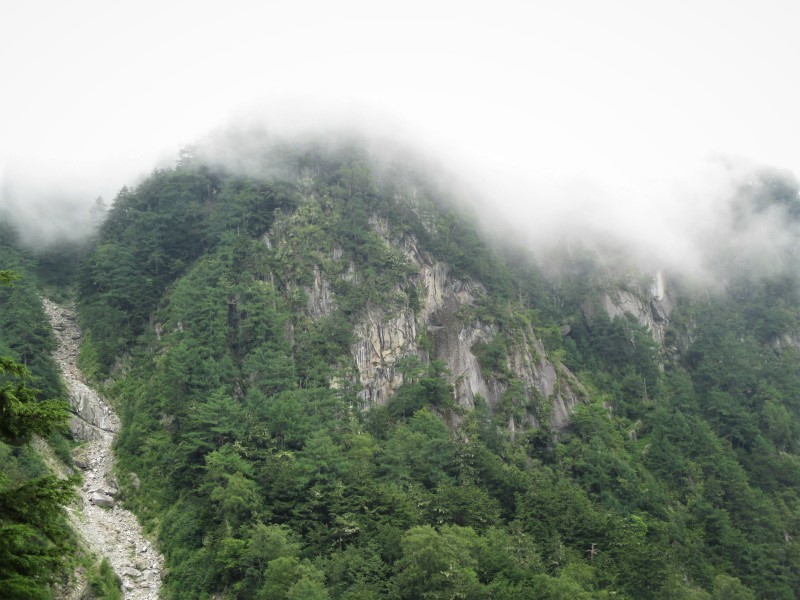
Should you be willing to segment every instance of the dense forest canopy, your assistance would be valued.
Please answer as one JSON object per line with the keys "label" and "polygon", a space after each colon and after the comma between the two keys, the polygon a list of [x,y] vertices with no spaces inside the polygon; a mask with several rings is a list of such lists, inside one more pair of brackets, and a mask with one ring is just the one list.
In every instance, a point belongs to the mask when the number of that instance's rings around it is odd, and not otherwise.
{"label": "dense forest canopy", "polygon": [[[660,334],[634,317],[596,309],[625,293],[651,312],[650,273],[634,274],[584,247],[554,250],[545,271],[521,248],[486,239],[478,223],[420,168],[383,155],[377,159],[361,144],[324,142],[251,147],[241,160],[210,158],[200,149],[186,150],[176,168],[159,170],[135,187],[120,191],[77,273],[77,295],[83,329],[82,368],[117,404],[124,424],[116,446],[125,500],[157,535],[169,567],[163,593],[174,598],[452,598],[797,598],[800,587],[800,312],[796,241],[782,246],[783,256],[767,271],[746,268],[751,246],[725,248],[724,284],[706,288],[667,272],[672,311],[658,323]],[[741,216],[778,212],[794,231],[800,212],[795,181],[766,173],[757,192],[736,196]],[[355,359],[363,331],[378,320],[381,332],[403,330],[407,355],[365,366]],[[471,375],[455,371],[447,331],[466,336],[487,394],[461,395]],[[392,375],[390,393],[376,402],[364,393],[364,372]],[[456,306],[430,292],[439,283],[421,278],[420,265],[446,275]],[[46,355],[47,343],[25,350],[36,329],[14,341],[18,359],[34,361]],[[550,385],[537,388],[521,373],[522,362],[553,376]],[[554,398],[574,398],[567,422],[556,414]],[[17,322],[37,323],[37,317],[25,314]]]}

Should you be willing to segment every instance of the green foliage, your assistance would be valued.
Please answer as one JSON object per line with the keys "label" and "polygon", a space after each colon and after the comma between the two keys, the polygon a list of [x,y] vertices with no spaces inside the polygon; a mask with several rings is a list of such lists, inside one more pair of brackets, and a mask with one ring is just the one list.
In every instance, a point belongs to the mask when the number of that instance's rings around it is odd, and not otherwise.
{"label": "green foliage", "polygon": [[23,366],[6,357],[0,357],[0,375],[5,380],[0,389],[0,439],[17,445],[28,442],[34,434],[45,436],[64,427],[67,416],[65,402],[54,400],[37,400],[36,390],[28,386],[30,375],[28,370]]}
{"label": "green foliage", "polygon": [[[4,247],[0,244],[0,251],[6,264],[14,267],[13,283],[6,285],[0,285],[0,355],[8,356],[23,366],[35,377],[34,386],[38,391],[38,398],[60,399],[65,398],[64,391],[59,378],[57,368],[49,355],[55,347],[55,341],[44,313],[41,300],[32,271],[34,267],[33,261],[23,253],[12,247]],[[2,383],[6,383],[8,379],[1,379]]]}
{"label": "green foliage", "polygon": [[427,525],[412,528],[407,531],[401,540],[402,556],[395,566],[397,571],[391,597],[415,599],[420,598],[462,598],[477,597],[479,586],[477,574],[479,537],[471,529],[454,526],[445,526],[438,531]]}
{"label": "green foliage", "polygon": [[[677,350],[667,357],[648,330],[631,318],[585,317],[583,307],[598,289],[621,287],[634,294],[642,282],[606,276],[602,259],[584,248],[563,255],[564,271],[548,279],[520,249],[498,249],[480,238],[477,226],[421,175],[394,165],[376,166],[358,145],[276,146],[265,154],[264,180],[228,173],[187,154],[175,171],[159,171],[134,190],[122,190],[99,233],[97,245],[79,268],[80,313],[88,329],[81,356],[96,378],[115,373],[107,388],[122,408],[123,428],[117,443],[120,474],[136,473],[142,488],[124,485],[126,500],[159,536],[170,568],[164,589],[166,597],[301,598],[793,598],[800,587],[800,418],[798,354],[786,337],[799,323],[796,276],[733,277],[726,297],[681,298],[666,336]],[[439,262],[474,291],[476,303],[448,316],[448,326],[478,323],[494,331],[471,348],[494,392],[490,402],[477,396],[473,412],[454,404],[452,375],[436,357],[436,330],[421,321],[427,294],[415,265]],[[362,412],[352,360],[354,326],[379,314],[389,319],[401,312],[415,315],[418,355],[393,363],[404,382],[386,404]],[[516,362],[546,373],[555,361],[555,394],[584,396],[564,430],[550,430],[552,402],[520,374]]]}
{"label": "green foliage", "polygon": [[508,377],[509,373],[506,363],[508,350],[503,336],[497,335],[489,342],[479,342],[473,345],[472,351],[478,360],[483,374],[485,378],[496,377]]}
{"label": "green foliage", "polygon": [[44,291],[46,296],[57,302],[70,302],[79,266],[92,247],[90,241],[56,241],[41,249],[36,251],[35,273],[39,284]]}
{"label": "green foliage", "polygon": [[[39,375],[48,388],[61,391],[54,368],[47,355],[52,346],[52,340],[42,325],[44,318],[41,302],[29,280],[15,272],[5,271],[2,276],[3,283],[17,282],[11,292],[2,289],[3,300],[13,300],[13,304],[4,302],[0,311],[0,351],[13,351],[19,358],[0,356],[0,588],[5,598],[50,598],[49,585],[66,570],[76,550],[76,542],[68,525],[63,507],[73,496],[78,477],[62,480],[50,475],[28,443],[34,435],[46,436],[63,428],[67,418],[66,403],[59,399],[47,399],[31,386],[32,373]],[[24,267],[24,261],[17,255],[16,267]],[[5,250],[12,258],[17,253],[8,246]],[[30,316],[32,323],[16,320]],[[17,360],[30,364],[30,369]]]}
{"label": "green foliage", "polygon": [[756,594],[745,586],[736,578],[724,574],[720,574],[715,577],[712,596],[713,600],[755,600]]}
{"label": "green foliage", "polygon": [[134,190],[123,189],[115,200],[107,219],[100,228],[97,247],[83,262],[79,270],[78,288],[82,318],[90,327],[93,343],[98,349],[101,372],[108,372],[114,358],[131,346],[136,336],[142,332],[166,287],[185,271],[186,267],[231,232],[261,235],[273,220],[273,211],[293,205],[290,191],[265,184],[233,178],[221,182],[219,177],[203,170],[179,169],[174,171],[157,171]]}
{"label": "green foliage", "polygon": [[104,558],[101,563],[90,571],[88,579],[92,596],[106,600],[122,600],[121,582],[115,574],[108,560]]}
{"label": "green foliage", "polygon": [[8,270],[0,271],[0,285],[12,286],[14,282],[20,279],[19,275],[13,271]]}
{"label": "green foliage", "polygon": [[455,408],[452,396],[452,391],[445,378],[448,372],[443,362],[434,360],[428,365],[415,368],[408,361],[398,367],[405,375],[404,385],[400,387],[390,402],[388,408],[388,414],[397,419],[410,417],[426,406],[438,409]]}

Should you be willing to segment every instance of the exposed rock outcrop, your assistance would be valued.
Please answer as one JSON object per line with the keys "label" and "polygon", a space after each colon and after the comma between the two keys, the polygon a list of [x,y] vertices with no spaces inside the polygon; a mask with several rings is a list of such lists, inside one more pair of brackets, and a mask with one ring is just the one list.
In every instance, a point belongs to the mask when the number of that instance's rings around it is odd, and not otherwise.
{"label": "exposed rock outcrop", "polygon": [[330,315],[333,312],[334,306],[333,294],[330,288],[330,284],[322,275],[318,266],[314,264],[313,271],[313,281],[312,286],[304,288],[308,299],[308,312],[314,318],[318,318]]}
{"label": "exposed rock outcrop", "polygon": [[396,315],[389,317],[380,310],[371,307],[360,322],[356,325],[354,333],[357,341],[352,347],[352,354],[358,370],[360,383],[363,389],[358,393],[365,406],[385,404],[393,393],[402,383],[402,374],[396,370],[396,361],[404,356],[417,355],[424,360],[426,356],[419,349],[416,341],[417,335],[415,314],[407,309],[400,310]]}
{"label": "exposed rock outcrop", "polygon": [[664,336],[674,304],[666,289],[665,281],[660,271],[654,275],[652,283],[648,289],[632,289],[613,288],[600,291],[596,298],[587,298],[580,306],[585,319],[591,325],[600,310],[611,319],[628,315],[634,317],[638,323],[650,330],[654,338],[662,346],[664,342]]}
{"label": "exposed rock outcrop", "polygon": [[[433,358],[444,361],[449,371],[455,401],[460,407],[472,409],[479,394],[496,408],[509,387],[503,380],[485,378],[472,348],[477,342],[490,342],[498,333],[497,327],[464,317],[486,291],[481,284],[451,276],[447,263],[436,261],[424,250],[420,248],[414,236],[407,234],[396,240],[390,238],[388,225],[382,219],[372,218],[371,223],[376,233],[390,246],[399,250],[417,270],[415,285],[419,299],[419,308],[415,313],[410,307],[402,307],[392,314],[371,307],[355,328],[356,341],[351,350],[357,368],[363,406],[386,403],[403,382],[403,376],[395,366],[402,357],[415,356],[425,363]],[[567,424],[570,410],[580,401],[579,383],[564,367],[558,367],[547,359],[543,347],[531,330],[525,332],[523,342],[509,354],[507,367],[510,374],[522,382],[525,406],[530,406],[536,397],[552,403],[551,424],[558,429]],[[538,421],[531,413],[521,422],[510,422],[508,427],[539,426]],[[430,344],[424,345],[419,342],[422,335],[428,338]]]}
{"label": "exposed rock outcrop", "polygon": [[95,401],[96,393],[80,381],[74,380],[69,383],[71,412],[70,429],[75,438],[85,440],[98,440],[108,434],[114,435],[119,429],[119,420],[104,402]]}
{"label": "exposed rock outcrop", "polygon": [[445,362],[451,374],[450,378],[454,388],[454,396],[458,405],[469,409],[474,408],[477,394],[486,398],[493,404],[494,394],[482,376],[479,362],[471,349],[475,343],[489,341],[495,334],[494,328],[488,327],[478,321],[464,326],[447,310],[455,307],[446,306],[440,311],[432,315],[440,325],[436,325],[436,329],[433,333],[433,353],[434,357]]}

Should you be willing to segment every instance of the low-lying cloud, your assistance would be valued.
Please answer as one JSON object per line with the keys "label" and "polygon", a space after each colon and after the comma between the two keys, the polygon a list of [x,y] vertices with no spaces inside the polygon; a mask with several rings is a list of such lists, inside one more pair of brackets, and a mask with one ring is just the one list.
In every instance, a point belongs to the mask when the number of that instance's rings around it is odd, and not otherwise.
{"label": "low-lying cloud", "polygon": [[[243,109],[226,124],[198,140],[205,156],[234,170],[255,174],[263,170],[263,144],[317,136],[333,139],[338,135],[358,136],[376,156],[401,155],[424,164],[429,164],[455,196],[475,210],[487,230],[531,249],[541,257],[554,245],[566,242],[592,248],[613,247],[638,268],[675,271],[701,281],[720,280],[720,272],[732,268],[726,256],[736,256],[738,267],[764,273],[785,268],[785,260],[797,243],[799,231],[785,204],[759,209],[754,199],[769,195],[765,181],[782,181],[790,195],[797,185],[791,173],[772,170],[765,180],[766,167],[743,158],[675,156],[660,165],[617,146],[608,151],[615,157],[588,163],[549,161],[534,152],[526,154],[519,146],[488,145],[485,138],[463,146],[424,128],[355,103],[293,101]],[[149,165],[120,163],[113,169],[85,170],[79,175],[56,172],[52,177],[38,169],[7,167],[0,192],[0,204],[15,222],[25,243],[38,248],[58,239],[75,240],[90,234],[94,225],[90,208],[101,194],[109,205],[121,185],[133,185],[151,168],[174,165],[179,153],[164,153]]]}
{"label": "low-lying cloud", "polygon": [[[315,112],[313,103],[301,109],[295,104],[277,112],[250,111],[205,139],[204,155],[233,169],[254,173],[263,167],[257,147],[267,140],[294,140],[315,136],[355,135],[368,146],[379,161],[399,156],[430,165],[444,188],[476,212],[488,233],[524,246],[542,258],[557,244],[579,244],[593,249],[612,248],[632,266],[642,269],[664,269],[700,281],[720,283],[736,269],[746,269],[755,274],[770,274],[791,266],[786,262],[800,241],[797,214],[789,215],[793,203],[798,210],[797,181],[791,172],[759,164],[743,157],[718,156],[675,158],[668,164],[649,164],[645,159],[625,160],[626,153],[617,148],[618,162],[601,161],[593,165],[575,164],[531,163],[522,169],[523,157],[510,153],[508,148],[485,148],[473,153],[364,108],[356,111],[347,105]],[[779,187],[784,201],[769,201]]]}
{"label": "low-lying cloud", "polygon": [[[727,237],[727,204],[750,168],[707,156],[743,155],[760,162],[799,170],[800,90],[792,76],[800,46],[794,5],[781,0],[746,3],[666,3],[655,7],[631,0],[609,3],[581,0],[554,3],[502,2],[491,7],[451,2],[250,2],[234,0],[224,6],[142,1],[128,8],[93,0],[67,3],[17,2],[4,11],[0,53],[5,57],[0,101],[0,210],[15,216],[28,243],[80,235],[92,202],[100,195],[110,202],[123,185],[135,185],[141,174],[174,161],[178,151],[233,115],[241,130],[266,121],[270,132],[337,128],[344,122],[370,134],[395,139],[440,162],[461,183],[457,196],[480,199],[485,221],[504,220],[528,246],[539,249],[566,233],[589,244],[605,236],[636,248],[636,255],[700,273],[712,262],[702,257],[707,240]],[[759,247],[783,238],[771,222],[754,230],[743,245]]]}

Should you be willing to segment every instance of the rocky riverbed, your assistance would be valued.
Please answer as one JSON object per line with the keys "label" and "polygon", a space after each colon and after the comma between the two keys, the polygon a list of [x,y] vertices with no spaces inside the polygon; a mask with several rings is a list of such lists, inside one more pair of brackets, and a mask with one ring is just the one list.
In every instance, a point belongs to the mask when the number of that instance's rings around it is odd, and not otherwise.
{"label": "rocky riverbed", "polygon": [[58,341],[58,347],[53,356],[59,366],[63,380],[68,389],[72,414],[70,426],[74,436],[86,442],[75,453],[75,464],[84,472],[84,480],[78,505],[68,508],[73,526],[93,551],[108,559],[113,569],[123,582],[123,592],[126,600],[153,600],[158,598],[163,570],[163,558],[150,540],[146,538],[135,516],[117,503],[118,487],[114,475],[113,439],[120,426],[117,415],[98,393],[86,384],[76,364],[81,335],[73,310],[44,299],[44,307]]}

